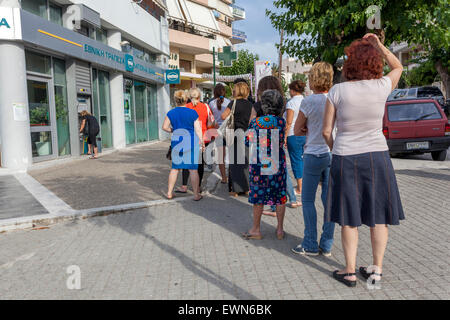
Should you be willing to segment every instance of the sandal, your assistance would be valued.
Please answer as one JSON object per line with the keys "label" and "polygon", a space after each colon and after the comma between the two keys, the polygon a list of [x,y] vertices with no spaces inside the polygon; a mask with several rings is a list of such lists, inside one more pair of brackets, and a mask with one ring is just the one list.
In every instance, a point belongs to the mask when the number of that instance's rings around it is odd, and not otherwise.
{"label": "sandal", "polygon": [[172,200],[177,197],[175,195],[172,195],[170,198],[167,194],[164,193],[165,198],[168,200]]}
{"label": "sandal", "polygon": [[[380,277],[380,281],[381,280],[382,274],[373,272],[369,274],[367,271],[367,268],[363,267],[360,267],[359,270],[360,273],[364,279],[368,280],[372,275]],[[378,280],[374,279],[372,280],[372,284],[376,284],[374,283]]]}
{"label": "sandal", "polygon": [[175,193],[185,194],[189,192],[186,190],[180,189],[182,188],[177,188],[175,191]]}
{"label": "sandal", "polygon": [[247,232],[242,235],[245,240],[262,240],[262,235],[253,235]]}
{"label": "sandal", "polygon": [[298,208],[302,206],[302,202],[298,201],[294,202],[292,202],[287,205],[287,207],[295,209],[296,208]]}
{"label": "sandal", "polygon": [[194,198],[193,201],[198,202],[202,200],[203,198],[203,196],[201,196],[197,199]]}
{"label": "sandal", "polygon": [[357,282],[356,280],[352,281],[344,278],[347,277],[356,276],[356,273],[338,274],[339,270],[335,270],[333,274],[333,278],[349,287],[356,287]]}
{"label": "sandal", "polygon": [[278,233],[276,233],[277,239],[280,240],[284,240],[286,236],[285,232],[284,232],[280,234]]}

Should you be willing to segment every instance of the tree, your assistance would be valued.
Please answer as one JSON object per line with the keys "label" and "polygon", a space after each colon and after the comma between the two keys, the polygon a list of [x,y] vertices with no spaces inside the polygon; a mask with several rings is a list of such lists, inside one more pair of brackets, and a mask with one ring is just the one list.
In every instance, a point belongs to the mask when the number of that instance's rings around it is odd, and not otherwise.
{"label": "tree", "polygon": [[238,60],[234,61],[231,67],[223,67],[223,65],[221,62],[220,73],[222,75],[233,75],[250,74],[254,74],[254,67],[255,61],[259,60],[259,56],[250,52],[247,50],[242,50],[238,52]]}
{"label": "tree", "polygon": [[297,74],[293,74],[292,78],[292,82],[293,81],[299,80],[305,83],[307,83],[308,79],[307,75],[299,73],[295,73]]}
{"label": "tree", "polygon": [[448,69],[450,65],[449,56],[449,45],[450,39],[449,16],[450,6],[447,0],[376,0],[372,1],[362,0],[274,0],[275,8],[283,9],[282,13],[269,10],[266,12],[272,23],[277,30],[284,30],[287,38],[282,50],[291,56],[299,58],[303,62],[327,61],[335,66],[338,59],[344,55],[344,49],[354,40],[361,37],[368,31],[367,22],[373,15],[373,11],[368,10],[369,5],[377,5],[380,9],[382,29],[374,30],[380,37],[383,42],[388,46],[394,42],[406,41],[410,44],[421,45],[424,49],[423,57],[433,62],[443,81],[448,95],[449,91]]}

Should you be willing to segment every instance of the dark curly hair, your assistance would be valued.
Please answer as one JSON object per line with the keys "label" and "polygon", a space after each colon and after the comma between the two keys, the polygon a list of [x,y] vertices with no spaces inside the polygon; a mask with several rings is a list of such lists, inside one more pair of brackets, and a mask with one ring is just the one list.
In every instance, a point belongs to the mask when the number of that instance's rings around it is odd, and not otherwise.
{"label": "dark curly hair", "polygon": [[289,86],[289,89],[298,93],[303,94],[305,90],[306,85],[303,81],[299,80],[294,80],[296,81],[292,81]]}
{"label": "dark curly hair", "polygon": [[261,97],[261,107],[263,111],[264,115],[268,115],[281,116],[284,112],[284,99],[283,97],[278,90],[274,89],[270,89],[265,91],[264,91]]}
{"label": "dark curly hair", "polygon": [[352,42],[350,46],[345,49],[345,54],[347,55],[347,59],[344,64],[343,72],[346,81],[357,80],[363,80],[380,79],[383,75],[383,69],[384,65],[382,57],[378,51],[365,39],[359,39]]}

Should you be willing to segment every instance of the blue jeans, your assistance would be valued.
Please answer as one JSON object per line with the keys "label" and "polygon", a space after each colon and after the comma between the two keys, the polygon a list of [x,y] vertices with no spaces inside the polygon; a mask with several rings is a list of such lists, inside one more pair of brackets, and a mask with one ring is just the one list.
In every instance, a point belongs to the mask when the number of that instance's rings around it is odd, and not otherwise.
{"label": "blue jeans", "polygon": [[[296,202],[297,200],[294,190],[292,182],[292,180],[290,177],[288,170],[286,170],[287,179],[286,183],[286,187],[287,195],[289,199],[289,202]],[[276,211],[276,205],[272,206],[271,207],[271,211],[274,212]]]}
{"label": "blue jeans", "polygon": [[318,252],[320,247],[323,251],[330,252],[332,248],[334,235],[335,224],[331,222],[325,222],[322,229],[323,230],[319,245],[317,241],[317,213],[315,205],[316,193],[320,182],[322,181],[322,201],[324,208],[326,207],[328,186],[331,160],[331,153],[326,153],[319,155],[304,154],[304,170],[302,194],[303,214],[305,227],[304,236],[302,247],[306,250],[313,252]]}
{"label": "blue jeans", "polygon": [[295,179],[303,179],[304,162],[303,155],[304,150],[304,146],[306,142],[306,136],[289,136],[287,139],[287,145],[291,163],[292,170],[294,174]]}

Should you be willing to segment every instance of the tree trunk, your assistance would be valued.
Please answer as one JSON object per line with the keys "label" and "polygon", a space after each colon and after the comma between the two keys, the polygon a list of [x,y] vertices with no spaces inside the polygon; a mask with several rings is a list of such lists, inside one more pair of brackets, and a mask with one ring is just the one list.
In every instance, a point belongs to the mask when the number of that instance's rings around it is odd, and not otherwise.
{"label": "tree trunk", "polygon": [[438,72],[441,78],[441,80],[443,83],[445,91],[444,94],[446,99],[449,99],[450,97],[450,88],[449,77],[448,68],[444,67],[442,61],[440,60],[435,63],[436,70],[438,71]]}

